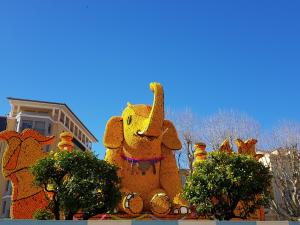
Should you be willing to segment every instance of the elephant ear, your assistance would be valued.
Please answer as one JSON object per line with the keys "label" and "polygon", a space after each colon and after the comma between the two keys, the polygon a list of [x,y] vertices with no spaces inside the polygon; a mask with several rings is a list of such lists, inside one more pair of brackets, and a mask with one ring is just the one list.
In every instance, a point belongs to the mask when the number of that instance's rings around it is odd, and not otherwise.
{"label": "elephant ear", "polygon": [[123,121],[122,117],[119,117],[115,116],[110,118],[106,125],[105,131],[103,139],[104,146],[108,148],[114,149],[119,147],[122,145],[123,137]]}
{"label": "elephant ear", "polygon": [[182,148],[182,146],[177,133],[176,129],[171,121],[167,120],[164,120],[163,125],[163,131],[164,133],[162,139],[162,143],[167,147],[172,150],[178,150]]}

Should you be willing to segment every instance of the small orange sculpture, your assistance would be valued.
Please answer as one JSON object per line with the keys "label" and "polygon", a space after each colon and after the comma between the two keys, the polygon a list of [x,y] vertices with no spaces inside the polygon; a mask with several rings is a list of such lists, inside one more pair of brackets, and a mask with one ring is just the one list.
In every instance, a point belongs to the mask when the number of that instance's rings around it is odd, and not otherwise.
{"label": "small orange sculpture", "polygon": [[[60,134],[60,141],[57,146],[60,151],[67,151],[71,152],[73,149],[73,145],[74,147],[73,141],[72,143],[73,135],[70,133],[65,131]],[[46,189],[44,191],[46,192],[47,196],[50,200],[52,200],[54,199],[56,194],[54,185],[52,184],[48,184]],[[55,155],[57,153],[54,153],[54,157]]]}
{"label": "small orange sculpture", "polygon": [[61,140],[58,144],[58,148],[61,150],[65,150],[69,151],[69,152],[73,150],[73,145],[74,147],[73,141],[72,143],[73,135],[71,133],[67,132],[64,132],[60,134],[60,138]]}
{"label": "small orange sculpture", "polygon": [[236,144],[238,148],[238,154],[244,154],[253,156],[256,160],[258,160],[264,155],[260,154],[257,154],[256,151],[256,146],[257,140],[255,139],[249,139],[245,141],[245,142],[240,139],[236,139]]}
{"label": "small orange sculpture", "polygon": [[206,149],[206,144],[204,143],[196,143],[194,146],[195,150],[194,155],[194,159],[193,166],[194,166],[198,163],[200,163],[206,159],[207,157],[207,153],[205,149]]}
{"label": "small orange sculpture", "polygon": [[6,131],[0,132],[0,140],[6,141],[8,145],[4,153],[2,161],[2,169],[4,177],[12,181],[12,187],[13,191],[12,195],[11,214],[11,218],[16,219],[31,219],[34,212],[38,209],[44,208],[48,205],[48,201],[42,188],[33,186],[33,176],[28,169],[38,160],[48,155],[43,150],[41,146],[51,144],[54,137],[50,136],[43,136],[36,131],[31,129],[25,129],[21,134],[14,131]]}
{"label": "small orange sculpture", "polygon": [[228,139],[227,139],[225,140],[224,140],[220,147],[219,151],[224,152],[225,152],[229,155],[231,155],[233,151],[231,147]]}

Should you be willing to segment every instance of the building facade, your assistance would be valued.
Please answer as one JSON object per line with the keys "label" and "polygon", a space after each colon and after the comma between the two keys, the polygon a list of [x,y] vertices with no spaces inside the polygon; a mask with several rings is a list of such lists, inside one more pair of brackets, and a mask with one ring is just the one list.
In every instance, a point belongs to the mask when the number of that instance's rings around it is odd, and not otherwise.
{"label": "building facade", "polygon": [[[50,102],[8,97],[8,100],[11,107],[11,111],[7,117],[0,117],[0,130],[13,130],[21,133],[24,129],[29,128],[35,129],[45,136],[51,135],[55,136],[54,142],[50,145],[46,146],[44,150],[49,151],[52,149],[56,149],[59,141],[59,134],[65,131],[72,133],[74,137],[73,139],[74,147],[83,151],[90,151],[92,148],[92,144],[98,141],[96,138],[80,120],[65,103]],[[1,170],[0,179],[0,192],[1,198],[0,213],[0,217],[5,218],[9,217],[10,201],[12,192],[11,183],[5,180]],[[5,143],[0,141],[0,152],[1,160],[5,147]],[[1,169],[2,167],[2,159],[1,161]]]}
{"label": "building facade", "polygon": [[[4,142],[0,142],[0,154],[1,164],[0,183],[0,195],[1,199],[0,212],[0,217],[9,217],[10,212],[9,208],[10,202],[10,198],[12,191],[11,187],[11,183],[4,178],[2,172],[2,157],[4,152],[5,144]],[[0,132],[4,130],[6,130],[7,124],[7,117],[3,116],[0,116]],[[4,200],[2,203],[2,199]]]}
{"label": "building facade", "polygon": [[[299,172],[300,160],[300,153],[298,149],[281,148],[271,151],[260,151],[264,156],[260,160],[263,164],[269,167],[272,175],[273,175],[272,184],[272,195],[274,202],[277,206],[279,211],[287,212],[283,209],[290,206],[284,205],[287,203],[293,205],[293,201],[297,202],[297,196],[292,199],[293,194],[300,196],[300,182],[295,182],[295,179],[300,180]],[[288,219],[285,217],[283,217],[274,210],[269,209],[266,218],[270,220],[279,220]],[[294,207],[300,205],[296,203]]]}

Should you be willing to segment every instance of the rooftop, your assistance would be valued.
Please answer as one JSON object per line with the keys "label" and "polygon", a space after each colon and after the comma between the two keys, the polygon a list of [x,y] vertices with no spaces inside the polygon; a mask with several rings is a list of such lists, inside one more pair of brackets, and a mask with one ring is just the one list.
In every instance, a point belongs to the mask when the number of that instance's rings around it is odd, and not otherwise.
{"label": "rooftop", "polygon": [[54,105],[58,105],[66,108],[78,121],[90,134],[95,140],[97,143],[98,141],[97,139],[92,133],[84,124],[76,115],[68,106],[66,103],[53,102],[47,101],[35,100],[29,99],[17,98],[11,97],[7,97],[8,100],[13,101],[15,101],[29,102],[36,103],[47,104]]}

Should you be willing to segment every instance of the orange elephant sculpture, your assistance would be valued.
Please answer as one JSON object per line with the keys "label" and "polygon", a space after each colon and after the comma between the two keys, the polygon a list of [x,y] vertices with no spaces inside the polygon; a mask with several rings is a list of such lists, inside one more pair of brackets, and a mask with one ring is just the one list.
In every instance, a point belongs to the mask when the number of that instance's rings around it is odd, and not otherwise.
{"label": "orange elephant sculpture", "polygon": [[178,170],[175,158],[174,151],[181,149],[181,143],[179,139],[175,128],[172,122],[164,119],[164,98],[162,85],[158,83],[151,83],[150,88],[154,93],[153,106],[143,104],[137,105],[132,105],[128,103],[121,116],[114,116],[107,122],[103,141],[106,148],[106,153],[105,160],[119,167],[119,176],[121,179],[121,190],[123,194],[122,201],[119,208],[123,211],[132,215],[136,215],[142,212],[151,212],[155,215],[162,216],[172,213],[179,214],[188,213],[188,204],[181,196],[182,189]]}
{"label": "orange elephant sculpture", "polygon": [[26,129],[20,133],[13,131],[4,131],[0,132],[0,140],[7,141],[7,147],[4,152],[2,162],[2,169],[4,177],[12,181],[12,192],[11,214],[11,218],[16,219],[31,219],[34,212],[38,209],[44,208],[48,205],[48,201],[42,188],[36,187],[33,184],[33,176],[29,171],[29,167],[38,160],[48,155],[42,150],[43,145],[47,145],[52,143],[54,136],[44,136],[32,129]]}

